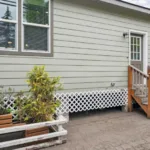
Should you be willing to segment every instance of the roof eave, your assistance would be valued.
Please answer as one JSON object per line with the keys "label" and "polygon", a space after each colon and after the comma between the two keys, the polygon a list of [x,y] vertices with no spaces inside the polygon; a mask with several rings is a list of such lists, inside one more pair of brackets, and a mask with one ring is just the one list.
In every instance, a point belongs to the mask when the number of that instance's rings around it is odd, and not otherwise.
{"label": "roof eave", "polygon": [[132,4],[118,0],[97,0],[95,1],[100,1],[106,3],[118,6],[130,9],[144,13],[149,14],[150,14],[150,9],[143,7]]}

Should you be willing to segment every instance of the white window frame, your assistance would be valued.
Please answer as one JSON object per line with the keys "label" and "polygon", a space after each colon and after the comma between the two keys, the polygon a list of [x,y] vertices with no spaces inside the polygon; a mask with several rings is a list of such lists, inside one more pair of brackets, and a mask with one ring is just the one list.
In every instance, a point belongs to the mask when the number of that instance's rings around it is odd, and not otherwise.
{"label": "white window frame", "polygon": [[[131,37],[135,38],[139,38],[140,40],[140,49],[139,53],[140,55],[140,59],[138,60],[137,59],[133,59],[131,58],[132,61],[137,61],[137,62],[140,61],[141,61],[142,55],[142,37],[134,35],[131,35],[130,38],[133,38]],[[133,55],[135,52],[136,51],[133,51]],[[130,48],[131,46],[132,42],[131,44],[130,42]],[[134,56],[132,57],[134,58]],[[132,53],[132,52],[131,51],[131,53]]]}
{"label": "white window frame", "polygon": [[0,18],[0,21],[8,23],[12,23],[15,24],[15,48],[14,49],[10,48],[0,47],[0,51],[7,51],[18,52],[18,0],[16,0],[16,20],[9,20]]}
{"label": "white window frame", "polygon": [[[51,29],[50,31],[51,25],[51,0],[49,0],[49,18],[48,16],[49,21],[49,25],[45,25],[33,23],[28,23],[23,21],[23,6],[24,0],[21,0],[22,5],[21,8],[22,24],[22,34],[21,32],[22,38],[22,47],[21,51],[24,52],[31,53],[29,52],[36,53],[42,53],[46,54],[44,53],[50,54],[51,52],[50,45],[51,41],[50,43],[51,39]],[[24,25],[37,27],[46,28],[47,28],[47,36],[48,34],[47,40],[47,42],[48,46],[47,44],[48,49],[47,51],[43,50],[25,50],[24,45],[25,45],[24,42]]]}

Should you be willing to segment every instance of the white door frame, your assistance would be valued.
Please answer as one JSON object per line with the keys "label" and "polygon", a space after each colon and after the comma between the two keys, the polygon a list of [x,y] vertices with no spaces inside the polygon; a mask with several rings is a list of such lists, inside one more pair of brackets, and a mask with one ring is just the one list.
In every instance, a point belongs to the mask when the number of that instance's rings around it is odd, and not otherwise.
{"label": "white door frame", "polygon": [[135,30],[129,30],[129,65],[131,65],[131,34],[138,34],[143,36],[143,71],[146,75],[147,74],[148,66],[148,33],[146,32]]}

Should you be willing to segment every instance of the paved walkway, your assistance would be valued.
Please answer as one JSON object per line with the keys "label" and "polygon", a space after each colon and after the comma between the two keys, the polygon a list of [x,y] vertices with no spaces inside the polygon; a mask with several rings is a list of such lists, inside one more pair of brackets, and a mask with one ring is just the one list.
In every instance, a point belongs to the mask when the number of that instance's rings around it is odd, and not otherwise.
{"label": "paved walkway", "polygon": [[107,110],[103,111],[100,111],[93,114],[85,115],[73,117],[69,123],[67,128],[69,133],[68,134],[68,141],[66,144],[45,149],[46,150],[150,150],[150,119],[147,119],[143,112],[137,111],[138,112],[126,113],[122,112],[118,110]]}

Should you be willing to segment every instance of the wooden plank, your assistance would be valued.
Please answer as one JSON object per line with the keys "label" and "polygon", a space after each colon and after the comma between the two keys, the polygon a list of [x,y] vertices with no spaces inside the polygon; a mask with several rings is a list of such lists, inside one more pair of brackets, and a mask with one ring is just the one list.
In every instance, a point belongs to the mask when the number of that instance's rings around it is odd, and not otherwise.
{"label": "wooden plank", "polygon": [[147,114],[147,116],[150,120],[150,76],[149,74],[148,83],[148,106],[147,104],[148,109]]}
{"label": "wooden plank", "polygon": [[0,128],[5,128],[12,127],[14,125],[12,124],[2,124],[4,125],[0,125]]}
{"label": "wooden plank", "polygon": [[62,131],[51,133],[37,136],[31,137],[20,139],[10,141],[4,142],[0,142],[0,148],[4,148],[14,146],[23,144],[28,143],[35,142],[48,139],[56,137],[64,136],[67,135],[67,130],[65,130],[63,129]]}
{"label": "wooden plank", "polygon": [[8,114],[6,115],[0,115],[0,121],[3,120],[8,119],[12,119],[12,114]]}
{"label": "wooden plank", "polygon": [[26,134],[31,134],[37,132],[45,131],[46,129],[46,131],[50,129],[47,127],[41,127],[43,128],[39,128],[28,130],[26,130]]}
{"label": "wooden plank", "polygon": [[53,146],[58,145],[65,143],[66,143],[66,140],[56,140],[54,141],[46,142],[38,144],[34,144],[34,145],[24,147],[16,149],[14,150],[34,150],[46,148]]}
{"label": "wooden plank", "polygon": [[12,122],[12,118],[10,119],[5,119],[7,120],[3,119],[5,120],[0,120],[0,125],[9,124],[13,123]]}
{"label": "wooden plank", "polygon": [[146,114],[148,113],[148,109],[147,105],[143,105],[140,98],[139,98],[134,95],[134,91],[132,90],[131,94],[132,92],[132,96],[134,99],[144,111]]}
{"label": "wooden plank", "polygon": [[39,128],[44,127],[49,127],[54,125],[58,125],[67,123],[69,121],[64,117],[62,116],[61,115],[59,120],[55,120],[46,122],[37,123],[25,125],[20,126],[16,126],[8,128],[7,127],[7,131],[5,128],[0,129],[0,134],[4,134],[13,132],[26,130]]}
{"label": "wooden plank", "polygon": [[133,109],[132,102],[131,92],[132,88],[132,69],[129,65],[128,70],[128,111],[131,112],[132,112]]}
{"label": "wooden plank", "polygon": [[137,75],[139,73],[146,78],[150,77],[149,76],[137,68],[132,65],[129,65],[132,69],[136,71]]}
{"label": "wooden plank", "polygon": [[25,134],[25,137],[30,137],[34,136],[41,135],[49,133],[49,130],[45,130],[45,131],[36,132],[29,134]]}
{"label": "wooden plank", "polygon": [[5,128],[12,127],[25,125],[25,123],[19,123],[15,124],[11,123],[12,124],[8,124],[0,125],[0,128]]}
{"label": "wooden plank", "polygon": [[26,125],[26,123],[16,123],[11,126],[15,126],[13,127],[18,126]]}

